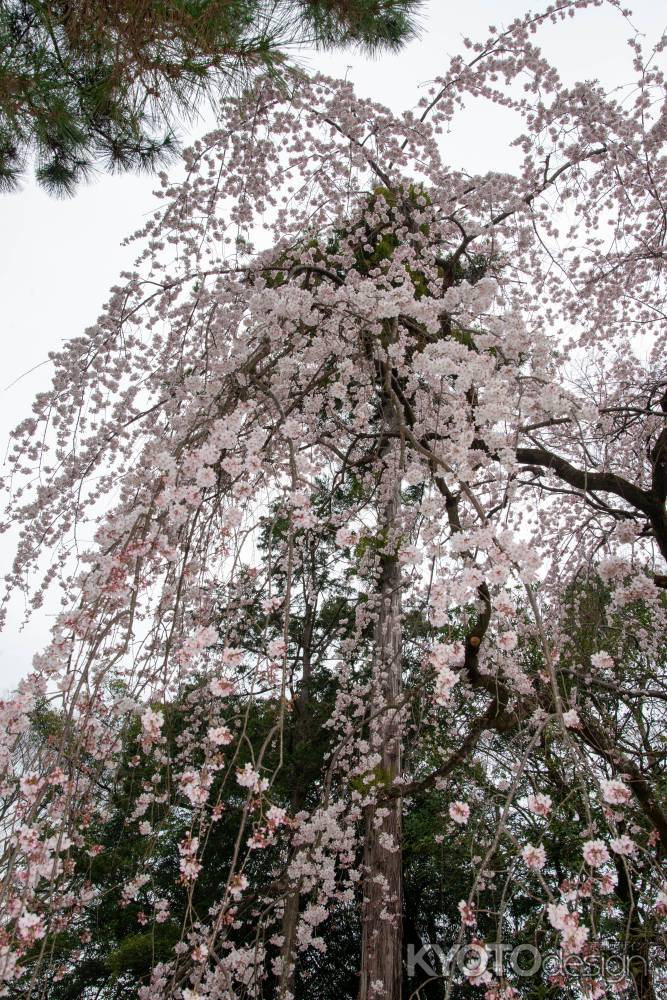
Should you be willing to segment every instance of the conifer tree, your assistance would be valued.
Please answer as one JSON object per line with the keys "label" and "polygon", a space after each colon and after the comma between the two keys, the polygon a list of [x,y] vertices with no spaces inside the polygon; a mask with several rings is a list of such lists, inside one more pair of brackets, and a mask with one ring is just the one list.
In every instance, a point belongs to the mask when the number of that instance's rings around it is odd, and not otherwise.
{"label": "conifer tree", "polygon": [[226,91],[244,86],[261,70],[279,77],[289,73],[289,52],[302,43],[324,48],[357,44],[369,52],[398,47],[415,34],[420,0],[164,0],[115,0],[103,4],[93,0],[1,0],[0,15],[0,189],[14,189],[29,159],[34,158],[38,183],[55,194],[69,194],[96,166],[110,170],[153,169],[175,152],[177,122],[194,114],[203,97],[215,98]]}

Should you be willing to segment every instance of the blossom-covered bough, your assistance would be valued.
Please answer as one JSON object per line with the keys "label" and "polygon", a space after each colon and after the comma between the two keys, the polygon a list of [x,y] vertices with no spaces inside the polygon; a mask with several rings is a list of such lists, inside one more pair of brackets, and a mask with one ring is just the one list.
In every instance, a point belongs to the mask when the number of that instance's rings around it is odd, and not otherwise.
{"label": "blossom-covered bough", "polygon": [[[564,994],[659,996],[667,816],[664,792],[667,397],[665,278],[667,101],[660,65],[665,39],[648,55],[633,38],[635,84],[618,99],[591,82],[567,88],[533,43],[540,25],[596,3],[564,1],[457,57],[417,110],[399,117],[328,78],[299,79],[287,96],[266,81],[228,107],[225,127],[194,145],[182,185],[162,184],[163,206],[139,235],[137,271],[122,276],[97,324],[53,356],[55,382],[14,435],[7,522],[21,529],[17,558],[7,583],[38,606],[48,585],[61,585],[64,602],[49,646],[2,710],[4,827],[0,968],[7,996],[44,996],[74,973],[91,945],[86,914],[100,904],[92,872],[122,775],[135,768],[139,788],[122,829],[143,845],[120,897],[142,926],[176,928],[168,954],[151,960],[150,978],[125,997],[303,997],[303,972],[346,918],[359,927],[358,995],[363,1000],[419,995],[404,958],[421,927],[406,929],[402,829],[423,794],[437,797],[444,864],[457,841],[470,836],[469,879],[448,934],[458,944],[529,940],[590,962],[612,941],[626,971],[612,981],[588,964],[574,987],[561,970],[549,982]],[[515,172],[475,175],[450,169],[443,135],[470,97],[486,99],[516,114],[520,165]],[[519,996],[528,982],[509,967],[451,965],[434,970],[446,997],[462,975],[489,1000]],[[171,887],[160,895],[155,859],[177,828]],[[224,864],[207,848],[224,822],[233,831]],[[312,747],[310,766],[290,771],[294,747]],[[214,899],[202,910],[197,892],[215,869]]]}

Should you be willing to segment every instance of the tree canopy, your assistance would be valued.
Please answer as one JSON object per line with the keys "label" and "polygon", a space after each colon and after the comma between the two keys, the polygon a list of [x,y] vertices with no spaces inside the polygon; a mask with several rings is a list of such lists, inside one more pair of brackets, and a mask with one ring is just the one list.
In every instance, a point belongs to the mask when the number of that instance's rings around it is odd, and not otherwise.
{"label": "tree canopy", "polygon": [[47,2],[40,0],[1,0],[0,17],[0,189],[15,187],[28,161],[34,158],[37,181],[52,193],[69,194],[96,166],[107,170],[154,169],[177,150],[176,130],[182,119],[191,117],[204,96],[217,98],[228,89],[245,86],[260,72],[270,71],[278,76],[289,71],[289,49],[302,43],[322,47],[358,45],[371,52],[399,46],[415,35],[420,0],[164,0],[116,0],[104,4],[90,0]]}

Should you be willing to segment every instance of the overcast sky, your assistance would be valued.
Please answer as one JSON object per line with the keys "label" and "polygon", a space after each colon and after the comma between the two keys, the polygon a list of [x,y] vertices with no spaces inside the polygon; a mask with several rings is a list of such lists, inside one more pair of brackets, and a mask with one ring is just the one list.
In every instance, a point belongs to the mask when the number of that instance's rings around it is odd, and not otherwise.
{"label": "overcast sky", "polygon": [[[155,180],[145,176],[124,175],[114,177],[100,176],[80,189],[73,200],[59,201],[43,193],[28,178],[20,192],[0,197],[3,239],[0,243],[0,292],[3,353],[0,375],[0,438],[3,458],[10,429],[29,411],[34,394],[49,385],[47,353],[94,322],[119,271],[130,262],[132,252],[120,247],[122,239],[137,229],[153,207]],[[360,95],[371,97],[399,111],[416,105],[421,87],[446,69],[449,57],[462,50],[462,38],[485,39],[490,23],[500,28],[527,10],[527,3],[514,0],[467,0],[463,3],[431,0],[424,5],[423,36],[398,54],[371,60],[349,51],[325,56],[303,53],[300,60],[309,68],[352,79]],[[629,28],[610,6],[579,13],[571,22],[542,30],[536,40],[567,81],[599,78],[608,89],[631,80],[630,52],[625,42]],[[511,166],[502,151],[506,144],[503,112],[483,106],[469,109],[456,131],[449,159],[453,167],[465,166],[471,170],[502,170]],[[0,636],[0,691],[8,689],[29,668],[33,653],[46,643],[49,616],[47,607],[20,633],[21,608],[14,608],[6,632]],[[658,39],[667,26],[665,0],[638,0],[632,5],[634,26],[647,36],[647,42]],[[207,131],[215,123],[209,112],[184,135],[186,143]],[[13,551],[5,536],[0,552],[3,573],[8,569]],[[176,177],[181,172],[177,163],[172,170]]]}

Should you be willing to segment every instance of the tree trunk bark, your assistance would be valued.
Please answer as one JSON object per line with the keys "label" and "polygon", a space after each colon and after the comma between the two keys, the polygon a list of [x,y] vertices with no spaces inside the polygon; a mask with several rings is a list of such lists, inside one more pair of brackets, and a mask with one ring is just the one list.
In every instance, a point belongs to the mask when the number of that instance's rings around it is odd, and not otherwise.
{"label": "tree trunk bark", "polygon": [[296,934],[300,909],[300,892],[298,887],[287,895],[282,921],[282,929],[283,943],[281,949],[281,958],[282,962],[280,982],[278,996],[279,1000],[291,1000],[294,994],[294,983],[296,968]]}
{"label": "tree trunk bark", "polygon": [[[383,802],[382,806],[371,804],[366,809],[365,824],[361,968],[359,1000],[400,1000],[402,984],[402,802],[398,796]],[[371,703],[371,745],[381,758],[377,787],[389,787],[401,773],[401,723],[398,705],[402,687],[401,574],[397,552],[397,519],[400,501],[400,472],[392,468],[386,470],[394,479],[378,525],[384,532],[386,553],[382,556],[373,671],[373,693]]]}

